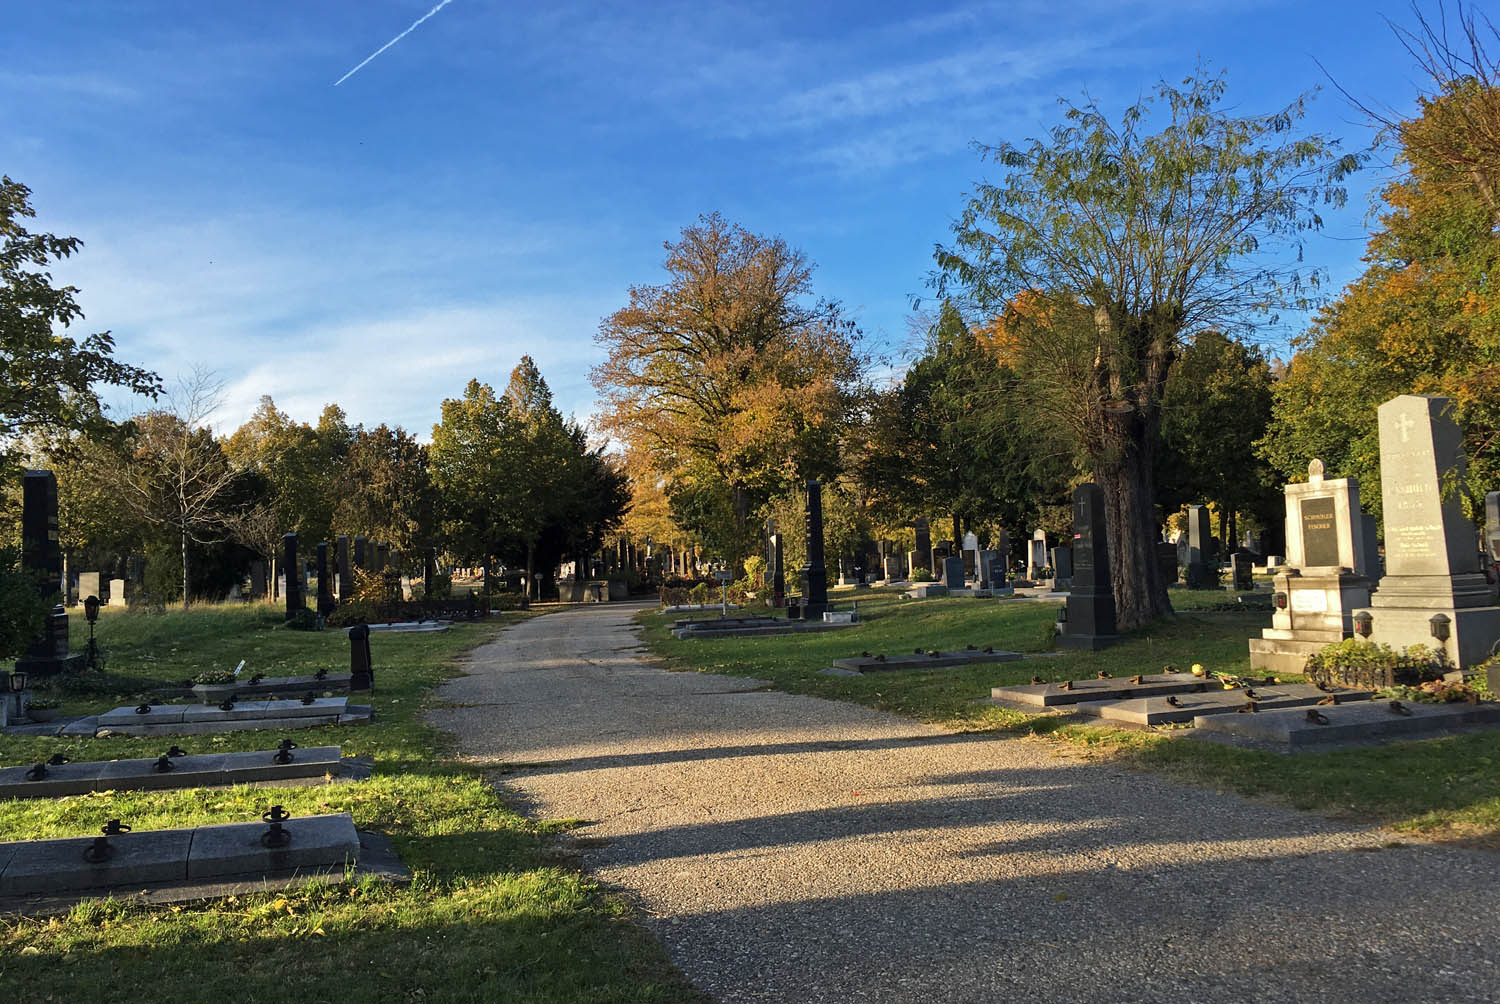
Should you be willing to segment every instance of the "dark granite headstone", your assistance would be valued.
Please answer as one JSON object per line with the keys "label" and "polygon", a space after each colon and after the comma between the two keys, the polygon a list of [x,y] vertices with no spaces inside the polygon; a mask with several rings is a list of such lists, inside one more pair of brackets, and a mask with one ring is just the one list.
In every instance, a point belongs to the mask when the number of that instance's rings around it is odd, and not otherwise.
{"label": "dark granite headstone", "polygon": [[1170,541],[1163,541],[1155,543],[1155,554],[1159,574],[1163,582],[1169,585],[1177,583],[1179,575],[1179,557],[1178,544]]}
{"label": "dark granite headstone", "polygon": [[965,581],[964,576],[965,569],[962,557],[958,555],[950,555],[945,557],[943,567],[944,571],[943,584],[951,590],[964,588]]}
{"label": "dark granite headstone", "polygon": [[318,613],[326,617],[337,607],[333,595],[328,564],[328,544],[320,541],[316,546],[317,602]]}
{"label": "dark granite headstone", "polygon": [[48,675],[74,668],[82,662],[83,655],[70,656],[68,650],[68,617],[61,603],[62,579],[62,557],[59,542],[58,497],[56,478],[51,470],[26,470],[23,480],[22,507],[22,568],[34,577],[39,596],[50,608],[41,631],[15,665],[18,671]]}
{"label": "dark granite headstone", "polygon": [[253,599],[258,601],[266,598],[267,588],[267,567],[264,561],[256,560],[251,563],[251,595]]}
{"label": "dark granite headstone", "polygon": [[367,538],[363,535],[355,535],[353,545],[353,559],[355,567],[368,572],[371,555]]}
{"label": "dark granite headstone", "polygon": [[1071,580],[1073,570],[1072,549],[1068,546],[1058,546],[1049,550],[1049,564],[1054,574],[1054,581],[1060,585],[1064,585]]}
{"label": "dark granite headstone", "polygon": [[806,561],[800,574],[803,583],[801,614],[803,620],[822,620],[822,614],[830,608],[827,596],[827,581],[824,560],[824,544],[821,482],[809,479],[806,483],[807,497],[805,519],[806,549]]}
{"label": "dark granite headstone", "polygon": [[1188,546],[1185,580],[1189,588],[1204,590],[1219,589],[1217,553],[1212,541],[1211,514],[1206,506],[1190,505],[1187,514],[1188,530],[1187,536]]}
{"label": "dark granite headstone", "polygon": [[424,563],[424,598],[431,599],[435,585],[436,571],[436,553],[435,548],[430,547],[425,550]]}
{"label": "dark granite headstone", "polygon": [[1233,587],[1236,591],[1250,591],[1254,589],[1253,574],[1253,557],[1247,552],[1235,552],[1230,559],[1232,571]]}
{"label": "dark granite headstone", "polygon": [[336,537],[336,554],[338,599],[342,602],[347,601],[352,598],[354,591],[354,582],[352,573],[349,535],[341,534]]}
{"label": "dark granite headstone", "polygon": [[772,533],[770,540],[770,574],[772,605],[776,607],[783,607],[786,603],[786,592],[784,542],[781,533]]}
{"label": "dark granite headstone", "polygon": [[375,543],[374,550],[375,554],[374,561],[374,572],[378,574],[384,573],[389,559],[389,544],[384,542]]}
{"label": "dark granite headstone", "polygon": [[1066,619],[1057,643],[1064,647],[1098,650],[1119,641],[1106,540],[1104,491],[1097,484],[1084,483],[1073,492],[1074,528],[1072,555],[1072,588],[1066,603]]}
{"label": "dark granite headstone", "polygon": [[911,570],[924,569],[930,573],[933,569],[933,561],[932,546],[928,522],[925,517],[918,517],[913,523],[915,534],[915,567]]}
{"label": "dark granite headstone", "polygon": [[297,611],[305,607],[303,596],[303,573],[298,554],[298,536],[295,532],[283,535],[283,564],[285,587],[286,619],[290,620]]}
{"label": "dark granite headstone", "polygon": [[1003,587],[1005,583],[1005,575],[1000,551],[991,549],[984,549],[979,552],[978,569],[978,587],[982,589],[993,589]]}
{"label": "dark granite headstone", "polygon": [[370,642],[370,630],[367,624],[360,623],[350,628],[348,632],[351,647],[350,680],[350,689],[354,691],[366,690],[373,691],[373,671]]}

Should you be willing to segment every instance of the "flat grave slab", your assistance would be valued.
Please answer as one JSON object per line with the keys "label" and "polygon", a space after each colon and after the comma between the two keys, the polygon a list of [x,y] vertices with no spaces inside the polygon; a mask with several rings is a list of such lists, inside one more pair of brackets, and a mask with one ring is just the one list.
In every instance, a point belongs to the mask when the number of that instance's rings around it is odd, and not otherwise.
{"label": "flat grave slab", "polygon": [[149,714],[137,714],[133,708],[120,708],[99,717],[98,729],[125,734],[142,736],[199,734],[230,731],[272,729],[293,729],[335,724],[358,724],[370,720],[369,706],[350,706],[347,697],[317,698],[305,705],[301,700],[256,701],[236,703],[233,709],[225,711],[216,706],[191,705],[174,707],[175,717],[165,714],[153,717],[157,707]]}
{"label": "flat grave slab", "polygon": [[148,758],[47,765],[41,778],[27,779],[31,767],[0,768],[0,798],[54,797],[110,790],[166,789],[286,780],[330,775],[341,769],[341,746],[322,746],[292,749],[290,763],[276,762],[277,750],[171,757],[172,769],[164,772],[156,770],[157,758]]}
{"label": "flat grave slab", "polygon": [[324,691],[348,691],[352,676],[348,673],[329,673],[321,680],[312,674],[289,677],[267,677],[255,684],[247,680],[223,684],[196,684],[191,689],[194,695],[204,703],[219,703],[233,694],[246,699],[276,695],[301,695],[308,692],[320,693]]}
{"label": "flat grave slab", "polygon": [[782,618],[729,618],[721,620],[680,622],[671,632],[676,639],[769,636],[845,629],[858,624],[817,621],[805,621]]}
{"label": "flat grave slab", "polygon": [[98,727],[119,730],[125,726],[155,726],[180,724],[188,707],[179,705],[142,705],[143,710],[128,706],[116,708],[99,716]]}
{"label": "flat grave slab", "polygon": [[835,668],[860,673],[900,670],[944,668],[978,664],[1000,663],[1017,661],[1023,658],[1020,653],[1000,650],[990,651],[975,649],[966,649],[944,652],[916,654],[861,656],[836,659],[833,664]]}
{"label": "flat grave slab", "polygon": [[278,876],[306,869],[340,868],[358,863],[360,842],[349,813],[292,818],[281,824],[289,838],[283,847],[267,847],[262,839],[271,827],[262,821],[120,834],[108,838],[109,856],[95,863],[84,856],[96,841],[92,836],[0,844],[0,898],[90,889],[135,888],[148,885],[237,876]]}
{"label": "flat grave slab", "polygon": [[370,632],[407,633],[418,633],[448,630],[451,625],[449,621],[425,621],[417,622],[373,623],[368,625]]}
{"label": "flat grave slab", "polygon": [[[1234,714],[1238,717],[1252,717],[1248,714],[1236,714],[1249,700],[1246,688],[1220,689],[1198,693],[1108,701],[1086,702],[1075,706],[1079,713],[1104,719],[1148,726],[1192,721],[1198,717]],[[1307,708],[1330,696],[1339,702],[1369,699],[1370,691],[1339,689],[1330,694],[1310,685],[1281,685],[1253,686],[1258,714],[1281,708]]]}
{"label": "flat grave slab", "polygon": [[1387,700],[1369,700],[1315,708],[1327,722],[1309,721],[1306,708],[1279,710],[1249,715],[1218,715],[1194,719],[1195,731],[1211,736],[1233,737],[1295,748],[1316,747],[1330,744],[1376,742],[1442,735],[1452,731],[1473,728],[1500,727],[1500,703],[1489,702],[1473,705],[1464,703],[1438,704],[1401,702],[1411,714],[1393,713]]}
{"label": "flat grave slab", "polygon": [[949,595],[948,586],[938,583],[918,583],[907,590],[904,594],[907,598],[914,599],[945,597]]}
{"label": "flat grave slab", "polygon": [[992,699],[1048,707],[1148,696],[1181,694],[1203,691],[1210,685],[1218,687],[1218,683],[1185,673],[1143,675],[1139,684],[1131,684],[1128,678],[1082,679],[1071,681],[1072,689],[1064,691],[1061,680],[1051,683],[1002,686],[991,688]]}

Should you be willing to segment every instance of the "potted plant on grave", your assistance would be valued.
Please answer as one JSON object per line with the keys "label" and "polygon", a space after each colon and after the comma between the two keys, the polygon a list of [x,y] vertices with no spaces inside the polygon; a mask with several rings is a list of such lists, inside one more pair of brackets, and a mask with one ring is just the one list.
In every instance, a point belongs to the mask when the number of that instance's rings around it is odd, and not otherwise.
{"label": "potted plant on grave", "polygon": [[38,698],[27,701],[26,712],[28,717],[34,722],[49,722],[57,716],[60,708],[60,702],[54,699],[46,698]]}

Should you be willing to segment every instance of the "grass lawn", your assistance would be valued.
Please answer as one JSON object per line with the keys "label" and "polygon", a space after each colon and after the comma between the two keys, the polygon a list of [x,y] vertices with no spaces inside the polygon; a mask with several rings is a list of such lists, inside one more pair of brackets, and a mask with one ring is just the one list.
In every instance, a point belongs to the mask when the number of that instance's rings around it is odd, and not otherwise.
{"label": "grass lawn", "polygon": [[[30,763],[59,751],[76,760],[156,756],[174,740],[190,753],[272,748],[284,735],[303,745],[340,743],[345,753],[373,759],[375,775],[367,781],[302,788],[248,788],[106,793],[58,799],[0,800],[0,840],[95,834],[105,818],[120,817],[138,830],[256,819],[274,799],[296,815],[349,811],[358,827],[388,833],[416,877],[408,887],[371,882],[241,897],[189,906],[145,908],[96,899],[52,920],[0,917],[0,984],[15,1001],[160,1000],[183,1004],[235,1000],[316,1002],[397,1001],[637,1002],[698,1000],[650,938],[630,921],[628,907],[577,872],[548,840],[566,821],[530,821],[505,808],[484,778],[450,761],[441,734],[420,723],[420,712],[437,682],[458,672],[453,659],[523,615],[512,614],[438,633],[372,635],[376,721],[369,726],[183,737],[76,739],[0,736],[0,766]],[[246,660],[245,671],[275,676],[348,668],[348,643],[342,631],[286,631],[274,606],[213,607],[155,615],[112,611],[101,615],[97,636],[109,655],[106,672],[88,692],[64,694],[64,714],[136,703],[141,691]],[[73,617],[74,651],[86,645],[87,625]]]}
{"label": "grass lawn", "polygon": [[[1033,674],[1050,680],[1094,678],[1101,669],[1118,677],[1201,663],[1210,671],[1249,673],[1248,639],[1269,623],[1269,611],[1211,609],[1235,603],[1236,594],[1172,590],[1178,617],[1130,634],[1121,644],[1099,653],[1050,649],[1055,604],[958,598],[909,601],[892,592],[868,591],[857,594],[863,625],[849,630],[787,637],[675,640],[669,630],[676,615],[643,614],[648,645],[665,667],[761,678],[779,690],[853,702],[949,727],[1052,736],[1143,767],[1164,770],[1186,780],[1344,818],[1375,822],[1412,835],[1500,848],[1500,735],[1494,732],[1394,744],[1374,749],[1294,755],[1254,751],[1184,739],[1181,730],[1141,731],[1075,724],[1055,714],[1033,714],[979,703],[995,685],[1029,682]],[[837,657],[869,653],[903,654],[918,648],[958,649],[989,646],[1040,655],[1020,662],[945,669],[893,671],[854,677],[820,675]],[[851,596],[834,594],[841,608]]]}

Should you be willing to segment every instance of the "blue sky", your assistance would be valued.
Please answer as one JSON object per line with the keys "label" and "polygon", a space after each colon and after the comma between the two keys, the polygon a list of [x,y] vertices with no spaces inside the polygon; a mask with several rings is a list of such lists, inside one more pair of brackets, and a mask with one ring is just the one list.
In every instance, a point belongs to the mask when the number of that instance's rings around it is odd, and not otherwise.
{"label": "blue sky", "polygon": [[[432,7],[435,0],[307,0],[242,4],[54,0],[9,8],[0,42],[0,171],[32,187],[38,226],[83,238],[86,248],[54,273],[79,287],[88,330],[113,330],[121,357],[171,377],[205,364],[228,382],[220,426],[234,427],[267,392],[298,419],[314,421],[324,402],[338,401],[356,422],[398,422],[426,438],[444,397],[457,396],[472,376],[501,386],[521,353],[535,356],[563,409],[585,418],[594,404],[586,370],[601,354],[593,340],[600,318],[624,304],[629,285],[661,281],[662,245],[703,212],[716,211],[756,232],[780,234],[817,262],[816,290],[845,304],[876,348],[907,344],[910,295],[923,292],[932,252],[985,168],[969,143],[1035,136],[1059,119],[1056,96],[1089,93],[1118,108],[1162,78],[1181,79],[1201,56],[1229,72],[1230,100],[1245,113],[1271,110],[1322,84],[1308,123],[1359,148],[1371,133],[1319,70],[1319,61],[1353,94],[1407,113],[1422,80],[1380,15],[1410,25],[1411,12],[1401,3],[1019,2],[927,6],[869,3],[527,4],[455,0],[336,88],[334,82]],[[1370,175],[1307,252],[1341,283],[1357,274],[1366,232]]]}

